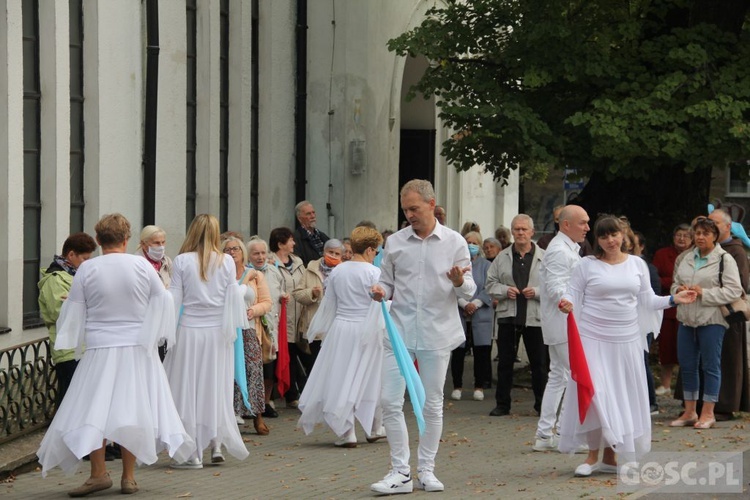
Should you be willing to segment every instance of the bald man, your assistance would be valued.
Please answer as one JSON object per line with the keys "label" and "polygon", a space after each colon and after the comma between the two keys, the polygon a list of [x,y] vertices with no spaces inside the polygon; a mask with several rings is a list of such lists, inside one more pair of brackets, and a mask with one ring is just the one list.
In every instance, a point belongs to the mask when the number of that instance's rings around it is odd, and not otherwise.
{"label": "bald man", "polygon": [[570,373],[568,349],[566,316],[558,310],[558,305],[567,287],[571,274],[580,261],[580,246],[589,230],[589,216],[581,206],[569,205],[563,208],[559,216],[560,229],[547,248],[541,264],[540,279],[541,324],[544,342],[549,348],[550,370],[542,401],[540,416],[533,449],[537,451],[557,450],[558,437],[555,431],[558,413],[561,406],[563,395]]}

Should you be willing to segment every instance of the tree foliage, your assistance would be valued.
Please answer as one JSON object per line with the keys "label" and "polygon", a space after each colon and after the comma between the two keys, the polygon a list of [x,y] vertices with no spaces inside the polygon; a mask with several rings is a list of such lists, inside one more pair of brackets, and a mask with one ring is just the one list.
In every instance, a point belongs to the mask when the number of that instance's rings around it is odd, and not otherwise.
{"label": "tree foliage", "polygon": [[521,166],[522,173],[541,179],[550,168],[575,167],[585,176],[595,175],[606,181],[617,179],[645,180],[661,169],[694,173],[750,157],[750,30],[747,23],[750,0],[633,0],[629,1],[541,0],[474,0],[449,2],[431,10],[422,25],[390,41],[389,48],[401,55],[425,55],[431,64],[412,92],[436,96],[444,124],[459,132],[443,144],[443,155],[461,171],[480,164],[498,180],[505,180],[510,170]]}

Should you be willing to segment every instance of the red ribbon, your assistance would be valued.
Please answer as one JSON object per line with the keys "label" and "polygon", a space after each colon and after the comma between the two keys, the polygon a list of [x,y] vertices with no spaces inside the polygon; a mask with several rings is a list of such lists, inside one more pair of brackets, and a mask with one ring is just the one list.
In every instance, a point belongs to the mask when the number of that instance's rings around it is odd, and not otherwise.
{"label": "red ribbon", "polygon": [[580,336],[573,313],[571,311],[567,318],[567,330],[569,349],[569,359],[572,379],[577,383],[579,419],[581,424],[583,423],[595,392],[584,350],[581,341]]}
{"label": "red ribbon", "polygon": [[290,359],[287,340],[287,299],[282,299],[279,317],[278,338],[278,349],[275,372],[277,380],[278,393],[283,396],[290,387],[291,383],[290,370],[289,372]]}

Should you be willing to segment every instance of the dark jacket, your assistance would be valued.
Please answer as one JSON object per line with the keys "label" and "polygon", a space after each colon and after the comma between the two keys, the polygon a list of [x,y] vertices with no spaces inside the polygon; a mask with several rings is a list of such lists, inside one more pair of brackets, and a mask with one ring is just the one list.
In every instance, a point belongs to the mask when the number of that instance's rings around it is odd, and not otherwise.
{"label": "dark jacket", "polygon": [[[316,251],[312,244],[308,232],[299,226],[293,233],[295,244],[294,254],[298,256],[303,262],[303,264],[306,268],[310,261],[318,259],[322,257],[322,253],[320,254]],[[330,239],[326,234],[321,231],[317,230],[321,241],[324,243]]]}

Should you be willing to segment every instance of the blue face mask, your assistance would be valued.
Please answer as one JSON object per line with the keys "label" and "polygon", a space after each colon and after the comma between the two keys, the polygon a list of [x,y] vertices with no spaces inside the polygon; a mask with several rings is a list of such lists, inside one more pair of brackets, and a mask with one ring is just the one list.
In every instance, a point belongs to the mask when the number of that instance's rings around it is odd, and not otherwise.
{"label": "blue face mask", "polygon": [[471,258],[472,257],[478,256],[480,247],[478,245],[474,244],[468,244],[468,245],[469,250]]}
{"label": "blue face mask", "polygon": [[268,265],[268,263],[266,262],[264,262],[263,266],[259,267],[254,266],[252,263],[249,263],[249,267],[250,267],[258,271],[262,271],[261,272],[265,271]]}

